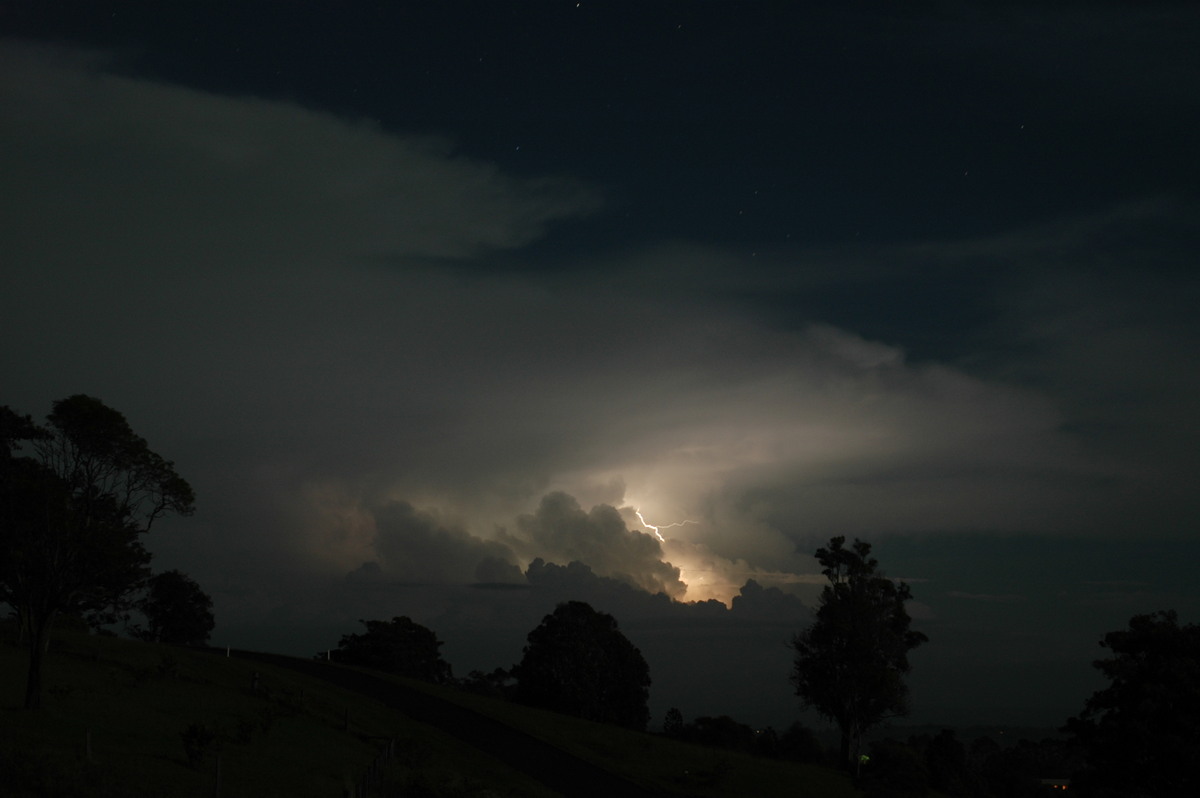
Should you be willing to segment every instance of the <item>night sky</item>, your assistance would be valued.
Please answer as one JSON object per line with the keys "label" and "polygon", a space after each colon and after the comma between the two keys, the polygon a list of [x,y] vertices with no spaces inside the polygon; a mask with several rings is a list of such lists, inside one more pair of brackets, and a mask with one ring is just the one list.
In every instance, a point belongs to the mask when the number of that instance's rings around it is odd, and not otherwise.
{"label": "night sky", "polygon": [[559,600],[581,599],[614,616],[651,665],[653,726],[669,707],[781,728],[800,715],[788,681],[791,635],[805,626],[823,578],[811,553],[835,535],[868,539],[885,572],[912,584],[914,626],[931,638],[912,658],[913,723],[1061,725],[1098,686],[1098,640],[1136,614],[1174,607],[1184,621],[1199,621],[1200,283],[1200,8],[1195,3],[1043,2],[254,2],[0,2],[0,403],[42,418],[56,398],[87,392],[117,409],[196,489],[196,515],[158,523],[147,539],[156,570],[183,569],[215,598],[215,643],[309,656],[359,628],[356,619],[407,615],[437,632],[457,675],[516,663],[526,635]]}

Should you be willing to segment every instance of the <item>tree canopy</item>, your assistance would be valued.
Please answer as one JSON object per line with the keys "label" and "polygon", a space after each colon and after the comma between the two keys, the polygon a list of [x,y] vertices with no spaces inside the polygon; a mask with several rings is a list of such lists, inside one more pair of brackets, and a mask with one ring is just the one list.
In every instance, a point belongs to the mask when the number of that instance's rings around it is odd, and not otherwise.
{"label": "tree canopy", "polygon": [[815,554],[829,583],[823,588],[814,624],[793,638],[795,657],[791,679],[802,702],[838,726],[841,737],[841,759],[845,766],[857,760],[863,734],[887,718],[908,714],[908,690],[903,678],[909,671],[908,652],[928,639],[924,634],[910,630],[911,620],[904,603],[911,598],[909,586],[886,578],[870,555],[871,545],[858,539],[849,550],[844,546],[845,537],[832,537],[828,548],[819,548]]}
{"label": "tree canopy", "polygon": [[202,645],[207,642],[216,622],[212,612],[212,600],[194,580],[178,570],[170,570],[153,576],[147,581],[145,595],[137,601],[136,606],[146,618],[147,624],[145,628],[137,628],[134,635],[144,640],[181,645]]}
{"label": "tree canopy", "polygon": [[63,611],[89,616],[97,623],[115,620],[145,577],[150,556],[140,540],[157,519],[168,513],[191,514],[194,500],[191,488],[175,471],[172,463],[150,450],[145,440],[135,434],[122,414],[90,396],[76,395],[55,402],[44,428],[6,407],[0,408],[0,560],[0,600],[15,608],[32,647],[25,706],[34,708],[40,705],[42,655],[53,620]]}
{"label": "tree canopy", "polygon": [[1200,749],[1200,624],[1180,625],[1175,611],[1161,611],[1132,617],[1128,629],[1109,632],[1100,643],[1113,655],[1093,663],[1111,683],[1091,696],[1080,715],[1069,720],[1064,730],[1073,734],[1085,750],[1085,769],[1073,777],[1071,786],[1086,796],[1179,796],[1200,794],[1200,774],[1197,770],[1197,753]]}
{"label": "tree canopy", "polygon": [[648,666],[640,651],[621,633],[613,616],[595,610],[585,602],[569,601],[560,604],[528,635],[521,662],[511,670],[517,681],[515,696],[518,701],[595,721],[612,723],[644,731],[649,719],[648,698],[651,681]]}
{"label": "tree canopy", "polygon": [[440,656],[440,648],[443,644],[431,630],[413,621],[405,615],[387,621],[359,620],[366,628],[366,633],[344,635],[331,655],[335,661],[365,667],[440,684],[452,680],[452,667]]}

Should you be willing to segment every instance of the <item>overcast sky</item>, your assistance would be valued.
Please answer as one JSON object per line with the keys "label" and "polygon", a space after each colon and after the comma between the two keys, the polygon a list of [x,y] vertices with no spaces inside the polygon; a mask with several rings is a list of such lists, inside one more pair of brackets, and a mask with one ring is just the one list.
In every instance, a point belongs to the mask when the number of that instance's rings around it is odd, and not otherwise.
{"label": "overcast sky", "polygon": [[516,663],[526,635],[558,601],[578,597],[613,615],[651,664],[654,723],[670,707],[781,727],[797,716],[787,639],[806,625],[822,581],[811,552],[837,534],[869,540],[885,572],[912,584],[914,625],[931,638],[913,657],[914,722],[1062,724],[1096,687],[1097,640],[1138,613],[1175,607],[1186,621],[1200,616],[1198,467],[1200,180],[1200,13],[1192,3],[963,3],[497,2],[483,3],[4,3],[0,23],[0,402],[41,418],[56,398],[87,392],[117,409],[196,489],[196,515],[160,524],[147,539],[158,569],[181,568],[215,598],[216,643],[308,655],[357,630],[357,619],[407,615],[436,631],[457,674]]}

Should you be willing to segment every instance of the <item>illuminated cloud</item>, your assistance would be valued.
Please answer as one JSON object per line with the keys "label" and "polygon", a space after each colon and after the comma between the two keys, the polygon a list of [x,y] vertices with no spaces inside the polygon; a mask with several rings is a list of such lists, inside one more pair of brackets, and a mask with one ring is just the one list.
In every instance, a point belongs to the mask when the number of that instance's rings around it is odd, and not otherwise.
{"label": "illuminated cloud", "polygon": [[[691,245],[592,255],[576,269],[562,263],[552,279],[499,267],[490,253],[531,243],[553,222],[593,211],[597,193],[567,181],[513,178],[438,144],[277,100],[222,96],[126,76],[97,58],[8,46],[0,102],[10,123],[0,134],[12,166],[3,245],[28,265],[14,289],[28,300],[5,316],[12,331],[40,341],[40,351],[8,354],[7,371],[31,375],[14,403],[30,410],[84,386],[130,414],[193,478],[200,496],[254,496],[254,510],[209,505],[214,530],[249,512],[263,517],[255,537],[236,545],[283,549],[297,566],[345,572],[373,558],[398,575],[417,571],[408,548],[452,560],[423,571],[470,582],[483,560],[522,567],[537,555],[562,564],[579,558],[600,573],[675,596],[729,600],[749,577],[777,587],[813,570],[809,552],[833,533],[873,535],[910,531],[1048,531],[1086,527],[1091,505],[1069,497],[1113,471],[1108,461],[1083,455],[1063,429],[1062,409],[1043,393],[932,361],[911,361],[902,347],[820,321],[782,327],[722,299],[740,287],[797,286],[793,273],[833,274],[830,253],[789,253],[749,270],[741,256]],[[656,524],[688,519],[697,523],[667,530],[667,552],[630,513],[639,507]],[[513,558],[490,547],[496,525],[508,528]],[[558,491],[575,497],[590,512],[544,499]],[[842,262],[863,262],[870,252],[842,256]],[[47,306],[72,323],[53,324]],[[436,525],[423,512],[455,521]]]}
{"label": "illuminated cloud", "polygon": [[505,538],[516,548],[531,548],[562,563],[583,562],[598,574],[626,582],[650,593],[663,593],[673,597],[681,597],[686,588],[679,578],[679,570],[664,561],[659,541],[650,534],[629,529],[618,511],[610,505],[598,505],[585,513],[574,497],[562,492],[555,492],[543,497],[534,513],[521,516],[516,525],[517,536]]}
{"label": "illuminated cloud", "polygon": [[[862,20],[837,13],[734,66],[722,86],[689,80],[698,42],[740,33],[708,22],[661,41],[646,27],[645,62],[666,67],[643,82],[575,81],[568,104],[548,99],[541,58],[478,62],[475,41],[430,4],[430,50],[395,46],[313,66],[305,36],[338,42],[302,12],[270,48],[212,48],[163,3],[162,16],[62,27],[62,38],[128,44],[119,54],[0,42],[0,254],[0,366],[7,405],[40,416],[55,399],[84,390],[115,406],[195,487],[196,516],[165,521],[148,540],[158,568],[183,568],[215,595],[221,639],[306,655],[357,628],[357,619],[407,614],[439,632],[457,669],[504,667],[519,659],[523,637],[558,600],[583,599],[614,615],[652,661],[655,700],[698,714],[749,713],[756,693],[767,717],[792,714],[786,640],[807,618],[823,580],[810,553],[835,534],[872,540],[886,568],[918,584],[912,614],[930,625],[928,684],[983,682],[962,660],[1010,662],[1028,626],[1028,602],[1065,614],[1045,636],[1067,635],[1083,667],[1096,636],[1146,605],[1195,607],[1194,580],[1162,578],[1196,560],[1193,545],[1153,549],[1157,536],[1191,541],[1200,507],[1196,483],[1197,225],[1189,120],[1197,71],[1182,71],[1193,14],[1175,11],[967,12],[879,16],[879,31],[911,33],[912,49],[863,45],[842,91],[824,91],[775,65],[841,58],[825,31]],[[948,75],[962,104],[894,89],[930,68],[929,53],[952,53]],[[510,27],[478,26],[485,41],[563,42],[502,12]],[[1009,674],[1012,701],[1048,707],[1079,686],[1074,674],[1037,697]],[[598,9],[578,50],[603,72],[611,60],[585,44],[616,29]],[[1043,58],[1064,59],[1054,47],[1012,48],[1013,37],[1064,43],[1074,57],[1047,81]],[[1095,581],[1148,580],[1147,590],[1071,586],[1061,563]],[[445,66],[427,82],[406,79],[428,51]],[[899,126],[885,123],[901,95],[914,102]],[[14,16],[33,35],[54,13]],[[338,91],[345,78],[374,81],[375,92]],[[709,116],[721,103],[757,109],[749,115]],[[533,130],[542,148],[510,149]],[[796,103],[757,102],[769,94],[806,98]],[[242,29],[211,27],[217,41]]]}

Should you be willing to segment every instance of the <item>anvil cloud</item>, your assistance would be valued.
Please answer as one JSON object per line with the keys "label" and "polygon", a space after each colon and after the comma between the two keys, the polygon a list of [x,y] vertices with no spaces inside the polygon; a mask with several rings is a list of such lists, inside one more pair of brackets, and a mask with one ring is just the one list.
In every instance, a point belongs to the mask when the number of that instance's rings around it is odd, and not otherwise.
{"label": "anvil cloud", "polygon": [[[310,653],[354,629],[357,618],[408,614],[439,632],[458,671],[511,665],[525,632],[561,598],[586,598],[614,613],[659,670],[655,700],[773,719],[789,714],[787,636],[805,622],[822,580],[810,553],[835,534],[872,539],[891,575],[914,580],[915,614],[934,640],[918,660],[929,690],[972,658],[985,607],[1018,611],[1046,587],[963,554],[1002,541],[1129,541],[1150,524],[1161,540],[1194,541],[1197,370],[1196,282],[1183,255],[1196,233],[1196,203],[1169,191],[1012,223],[998,230],[886,240],[782,241],[756,246],[669,234],[592,242],[577,231],[622,213],[622,191],[570,167],[518,170],[465,150],[453,138],[291,99],[193,86],[138,72],[120,51],[13,40],[0,43],[0,137],[4,186],[0,201],[3,403],[38,416],[69,393],[88,392],[116,408],[193,484],[197,515],[163,524],[148,541],[162,567],[182,567],[215,596],[218,640]],[[1075,587],[1082,605],[1114,595],[1097,585],[1128,577],[1117,564]],[[743,651],[772,651],[750,667],[715,641],[738,638]],[[705,679],[746,679],[747,684],[701,700]],[[992,631],[991,650],[1010,647],[1015,615]],[[1185,609],[1196,595],[1148,591]],[[709,673],[687,671],[705,651],[714,659]],[[779,689],[750,695],[776,669]],[[940,705],[944,710],[964,700],[949,688]],[[1133,605],[1125,593],[1104,623]]]}

